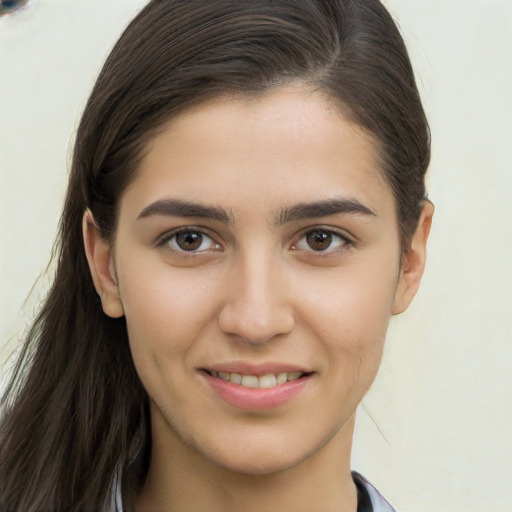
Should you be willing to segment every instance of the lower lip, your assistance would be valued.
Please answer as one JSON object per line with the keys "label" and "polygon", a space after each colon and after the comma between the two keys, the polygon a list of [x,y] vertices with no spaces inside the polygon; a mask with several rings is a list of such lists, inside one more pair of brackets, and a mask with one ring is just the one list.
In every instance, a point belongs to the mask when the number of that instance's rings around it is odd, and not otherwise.
{"label": "lower lip", "polygon": [[270,409],[277,407],[291,400],[301,392],[311,380],[312,375],[307,375],[296,380],[287,382],[269,389],[259,388],[249,388],[223,380],[204,371],[204,378],[214,391],[226,402],[232,406],[238,408],[252,411]]}

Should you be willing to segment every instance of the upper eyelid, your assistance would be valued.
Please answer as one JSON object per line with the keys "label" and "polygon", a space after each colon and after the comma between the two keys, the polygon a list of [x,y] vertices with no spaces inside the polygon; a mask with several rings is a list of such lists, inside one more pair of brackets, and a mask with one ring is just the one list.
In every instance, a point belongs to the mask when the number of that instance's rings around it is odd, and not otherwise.
{"label": "upper eyelid", "polygon": [[215,235],[207,228],[200,226],[181,226],[174,228],[170,229],[157,236],[156,240],[156,244],[163,242],[168,240],[174,236],[180,233],[191,232],[197,232],[207,236],[215,241]]}
{"label": "upper eyelid", "polygon": [[331,226],[321,225],[316,225],[314,226],[309,226],[300,230],[297,234],[295,238],[299,239],[311,232],[316,231],[324,231],[338,236],[344,239],[350,243],[356,243],[356,237],[346,230],[344,229]]}
{"label": "upper eyelid", "polygon": [[[204,236],[208,237],[211,240],[213,245],[223,247],[223,244],[219,242],[217,238],[209,233],[204,228],[188,227],[181,227],[172,229],[162,234],[155,240],[154,245],[157,248],[164,248],[172,238],[181,233],[186,232],[197,232]],[[191,257],[195,254],[196,256],[200,254],[205,253],[210,249],[190,251],[180,250],[168,246],[168,250]]]}

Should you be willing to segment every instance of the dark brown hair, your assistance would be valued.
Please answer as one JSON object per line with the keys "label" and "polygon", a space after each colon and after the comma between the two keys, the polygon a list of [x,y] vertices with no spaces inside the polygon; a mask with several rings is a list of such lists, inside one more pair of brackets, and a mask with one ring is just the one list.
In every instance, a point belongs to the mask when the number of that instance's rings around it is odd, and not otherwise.
{"label": "dark brown hair", "polygon": [[0,508],[3,512],[44,510],[63,511],[105,509],[113,476],[119,467],[135,486],[144,479],[146,467],[135,468],[131,463],[134,447],[141,445],[146,453],[149,445],[147,397],[132,363],[124,319],[112,319],[103,314],[85,259],[81,228],[84,211],[90,209],[105,240],[115,236],[117,206],[122,192],[133,179],[147,143],[169,118],[193,104],[221,95],[256,96],[289,82],[299,82],[323,92],[345,115],[374,137],[379,146],[383,177],[390,185],[395,196],[402,246],[404,250],[416,226],[425,195],[424,176],[431,156],[429,131],[405,45],[391,17],[378,0],[151,0],[125,31],[106,62],[89,99],[77,133],[70,178],[55,251],[57,266],[55,281],[29,334],[2,403],[4,410],[0,430]]}

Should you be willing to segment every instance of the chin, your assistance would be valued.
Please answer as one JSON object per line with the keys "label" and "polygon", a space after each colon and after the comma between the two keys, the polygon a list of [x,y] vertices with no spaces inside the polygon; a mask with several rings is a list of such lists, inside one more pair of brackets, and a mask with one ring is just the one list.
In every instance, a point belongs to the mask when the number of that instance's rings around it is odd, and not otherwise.
{"label": "chin", "polygon": [[277,438],[272,441],[268,436],[258,436],[251,441],[232,439],[227,451],[217,445],[216,449],[207,451],[202,449],[202,455],[216,465],[230,472],[242,474],[259,476],[270,475],[283,472],[293,468],[310,459],[313,455],[317,454],[329,439],[324,439],[314,444],[310,436],[310,443],[305,443],[303,439],[295,439],[291,436]]}
{"label": "chin", "polygon": [[305,457],[276,457],[276,453],[262,452],[251,455],[246,455],[243,457],[236,457],[230,456],[219,458],[209,458],[213,463],[230,472],[246,475],[261,476],[270,475],[283,472],[292,468],[300,464]]}

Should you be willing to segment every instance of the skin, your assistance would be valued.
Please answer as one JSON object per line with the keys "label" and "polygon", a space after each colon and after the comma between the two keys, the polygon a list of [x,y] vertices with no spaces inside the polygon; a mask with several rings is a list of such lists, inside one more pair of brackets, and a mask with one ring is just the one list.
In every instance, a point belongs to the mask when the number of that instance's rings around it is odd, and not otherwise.
{"label": "skin", "polygon": [[[202,104],[174,117],[147,147],[137,176],[121,197],[117,234],[112,247],[98,235],[90,211],[84,215],[84,238],[92,275],[106,314],[113,317],[125,316],[135,365],[150,399],[153,444],[149,475],[135,502],[135,510],[225,511],[306,510],[356,510],[356,491],[350,475],[350,455],[356,408],[378,371],[390,315],[405,311],[417,290],[425,264],[425,250],[433,209],[426,201],[410,250],[401,254],[394,198],[378,167],[375,142],[354,124],[346,120],[321,95],[296,86],[281,88],[257,99],[219,99]],[[284,404],[267,410],[247,411],[228,404],[209,387],[202,368],[239,362],[293,364],[312,372],[302,391]],[[334,200],[350,201],[350,211],[294,214],[298,205]],[[204,236],[197,250],[183,251],[173,230],[182,227]],[[218,219],[170,206],[168,200],[186,201],[216,209]],[[328,240],[321,248],[310,232],[315,230]]]}

